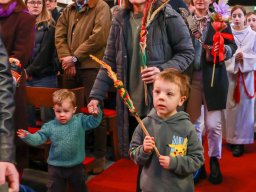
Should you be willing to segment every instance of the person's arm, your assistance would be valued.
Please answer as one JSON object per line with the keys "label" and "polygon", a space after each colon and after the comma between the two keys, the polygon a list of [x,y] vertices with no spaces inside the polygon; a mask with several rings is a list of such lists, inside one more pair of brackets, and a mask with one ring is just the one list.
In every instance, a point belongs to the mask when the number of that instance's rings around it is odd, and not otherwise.
{"label": "person's arm", "polygon": [[[103,101],[104,98],[109,89],[110,86],[113,85],[113,82],[109,77],[106,70],[102,67],[101,67],[95,81],[92,89],[90,93],[90,99],[91,97],[94,101],[96,100],[100,101],[98,102],[94,102],[97,104],[93,106],[96,108],[99,102]],[[113,21],[111,26],[106,48],[104,55],[103,60],[106,63],[111,67],[114,72],[116,72],[116,59],[118,50],[116,50],[116,36],[119,32],[120,29],[118,27]]]}
{"label": "person's arm", "polygon": [[14,134],[13,116],[15,108],[14,98],[13,87],[13,80],[12,76],[10,72],[10,67],[8,61],[8,57],[2,41],[0,38],[0,108],[1,112],[0,125],[0,161],[15,162],[15,155],[14,136],[15,132]]}
{"label": "person's arm", "polygon": [[33,134],[31,134],[27,131],[23,130],[18,130],[17,134],[23,141],[33,146],[37,146],[42,144],[46,142],[49,138],[49,123],[45,123],[39,131]]}
{"label": "person's arm", "polygon": [[59,18],[56,25],[55,34],[55,44],[58,56],[59,59],[67,56],[71,56],[72,54],[70,49],[68,45],[68,39],[67,41],[68,33],[68,24],[69,26],[68,17],[68,12],[70,8],[68,5],[63,11],[63,12]]}
{"label": "person's arm", "polygon": [[168,39],[173,51],[173,57],[168,61],[160,66],[163,70],[167,68],[174,68],[178,70],[179,71],[184,72],[189,66],[192,62],[195,54],[194,49],[189,31],[184,21],[180,15],[176,13],[175,12],[176,16],[170,16],[166,18],[166,32],[168,36]]}
{"label": "person's arm", "polygon": [[82,122],[83,127],[87,130],[95,128],[99,126],[102,120],[102,111],[98,106],[98,112],[97,116],[95,115],[87,115],[81,114]]}
{"label": "person's arm", "polygon": [[34,45],[35,33],[35,18],[28,13],[26,12],[21,12],[20,15],[21,15],[19,19],[19,24],[15,32],[15,44],[9,56],[17,59],[20,60],[21,64],[23,67],[27,64],[29,60],[32,55]]}
{"label": "person's arm", "polygon": [[143,165],[152,157],[153,151],[153,149],[150,153],[149,151],[144,151],[143,143],[145,135],[144,134],[141,127],[138,125],[135,130],[132,137],[130,145],[129,154],[130,158],[134,161],[134,163],[141,165]]}
{"label": "person's arm", "polygon": [[187,152],[184,156],[180,156],[170,157],[170,161],[168,169],[179,175],[185,175],[193,173],[197,170],[202,166],[204,162],[203,147],[198,137],[192,124],[189,126],[191,126],[188,137],[187,136],[188,141],[187,146]]}
{"label": "person's arm", "polygon": [[19,180],[18,173],[14,165],[15,159],[14,131],[13,120],[13,116],[15,107],[14,102],[13,83],[13,79],[11,75],[9,66],[8,61],[8,57],[0,37],[0,104],[1,108],[0,131],[0,185],[4,185],[7,180],[9,184],[9,188],[13,190],[14,192],[18,192],[19,188]]}
{"label": "person's arm", "polygon": [[104,3],[102,6],[96,6],[95,11],[96,13],[94,27],[91,34],[88,39],[81,44],[75,51],[74,54],[77,58],[79,62],[82,62],[89,57],[89,54],[92,54],[106,46],[108,36],[111,22],[111,14],[110,9],[107,4]]}

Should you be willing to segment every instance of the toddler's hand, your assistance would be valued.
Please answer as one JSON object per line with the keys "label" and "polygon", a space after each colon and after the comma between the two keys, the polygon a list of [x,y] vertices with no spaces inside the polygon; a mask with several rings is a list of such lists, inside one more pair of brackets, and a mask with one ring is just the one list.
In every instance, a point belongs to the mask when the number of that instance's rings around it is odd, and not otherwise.
{"label": "toddler's hand", "polygon": [[28,134],[25,130],[21,129],[18,129],[17,133],[18,137],[22,138],[27,136]]}
{"label": "toddler's hand", "polygon": [[169,156],[164,156],[160,155],[159,160],[160,165],[165,169],[168,169],[169,165],[171,160]]}
{"label": "toddler's hand", "polygon": [[146,136],[144,139],[143,145],[143,149],[145,153],[151,153],[155,145],[154,137]]}

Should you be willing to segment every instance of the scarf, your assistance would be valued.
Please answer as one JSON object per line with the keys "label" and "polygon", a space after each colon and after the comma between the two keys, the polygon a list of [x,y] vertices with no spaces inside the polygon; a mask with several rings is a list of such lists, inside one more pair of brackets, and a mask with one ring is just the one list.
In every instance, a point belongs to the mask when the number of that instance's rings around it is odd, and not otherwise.
{"label": "scarf", "polygon": [[8,8],[6,9],[5,10],[1,4],[0,6],[0,17],[7,17],[11,15],[15,9],[17,4],[17,2],[15,1],[11,3],[9,5],[8,3]]}
{"label": "scarf", "polygon": [[209,13],[208,15],[201,17],[199,17],[195,15],[193,17],[195,20],[201,33],[203,33],[204,29],[205,31],[208,23],[209,21],[210,23],[210,18]]}
{"label": "scarf", "polygon": [[84,0],[84,2],[82,4],[77,1],[79,0],[76,0],[76,3],[78,12],[80,12],[81,9],[87,4],[88,4],[88,1],[90,0]]}

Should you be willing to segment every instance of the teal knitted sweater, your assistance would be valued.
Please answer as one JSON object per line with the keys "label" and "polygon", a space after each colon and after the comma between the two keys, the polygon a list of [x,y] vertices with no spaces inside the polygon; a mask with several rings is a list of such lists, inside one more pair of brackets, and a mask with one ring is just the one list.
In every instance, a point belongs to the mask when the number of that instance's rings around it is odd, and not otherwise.
{"label": "teal knitted sweater", "polygon": [[22,138],[25,142],[31,145],[36,146],[42,144],[50,138],[51,144],[48,159],[47,161],[49,165],[64,167],[69,167],[81,164],[85,157],[85,131],[94,128],[98,127],[101,121],[102,117],[102,111],[100,114],[96,117],[91,115],[87,116],[81,113],[74,115],[68,123],[64,124],[60,124],[56,119],[44,124],[40,130],[34,134],[29,133],[26,137]]}

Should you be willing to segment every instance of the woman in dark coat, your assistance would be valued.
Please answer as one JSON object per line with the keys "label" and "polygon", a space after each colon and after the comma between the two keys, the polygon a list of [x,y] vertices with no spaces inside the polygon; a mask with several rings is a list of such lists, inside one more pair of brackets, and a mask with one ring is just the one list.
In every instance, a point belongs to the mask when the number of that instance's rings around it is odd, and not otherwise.
{"label": "woman in dark coat", "polygon": [[[213,86],[211,86],[211,82],[213,69],[213,58],[211,61],[207,59],[206,54],[209,49],[201,44],[198,40],[194,38],[194,44],[196,52],[195,59],[193,65],[193,71],[191,88],[187,108],[192,123],[196,123],[197,119],[200,117],[202,104],[204,104],[205,129],[207,134],[209,150],[208,154],[210,157],[210,172],[209,181],[214,184],[218,184],[222,182],[222,176],[218,161],[221,157],[222,143],[222,123],[223,111],[226,107],[226,103],[228,87],[228,81],[226,69],[224,61],[217,63],[214,78]],[[195,11],[193,15],[193,19],[198,24],[198,28],[202,35],[201,38],[204,44],[212,46],[213,44],[213,37],[216,31],[212,28],[209,7],[211,0],[197,1],[199,0],[192,0],[195,7]],[[233,55],[237,48],[234,40],[229,40],[225,39],[224,43],[225,49],[225,60],[229,59]],[[222,32],[232,34],[229,24],[226,29]],[[195,128],[200,138],[203,130]],[[218,48],[213,50],[217,53],[219,50]]]}
{"label": "woman in dark coat", "polygon": [[[6,48],[9,57],[15,58],[19,60],[23,68],[27,64],[30,57],[31,57],[34,44],[34,34],[35,18],[30,15],[25,5],[22,0],[6,0],[0,4],[0,31],[2,36],[3,42]],[[23,70],[21,79],[19,85],[16,89],[15,100],[16,105],[16,109],[14,115],[14,125],[16,130],[22,128],[27,129],[26,107],[25,84],[26,79]],[[28,165],[28,160],[27,145],[17,139],[16,144],[16,157],[18,168],[23,168]]]}
{"label": "woman in dark coat", "polygon": [[[143,2],[141,8],[136,1],[127,2],[127,7],[118,12],[113,19],[105,53],[103,60],[112,67],[113,70],[117,73],[118,79],[122,80],[132,99],[136,107],[141,118],[146,116],[152,106],[152,83],[156,74],[165,69],[170,68],[174,68],[182,72],[186,70],[192,61],[194,56],[194,51],[189,32],[181,16],[168,5],[161,10],[154,18],[148,29],[146,53],[147,57],[147,68],[141,71],[139,52],[139,36],[141,24],[143,6],[146,4]],[[129,141],[134,129],[137,125],[137,121],[130,115],[121,98],[118,94],[116,101],[117,115],[117,124],[119,136],[119,144],[121,156],[128,156],[129,145]],[[103,100],[108,88],[112,85],[112,81],[108,76],[104,69],[100,69],[92,90],[90,96],[92,99],[88,106],[96,109],[98,103]],[[143,83],[146,83],[148,88],[148,105],[145,105]]]}

